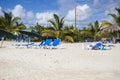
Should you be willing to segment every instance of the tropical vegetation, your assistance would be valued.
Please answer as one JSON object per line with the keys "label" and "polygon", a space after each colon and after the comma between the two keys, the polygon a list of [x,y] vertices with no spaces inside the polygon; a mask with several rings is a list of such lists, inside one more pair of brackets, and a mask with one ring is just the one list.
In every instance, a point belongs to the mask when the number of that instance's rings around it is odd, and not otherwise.
{"label": "tropical vegetation", "polygon": [[21,29],[25,29],[26,28],[24,24],[23,23],[19,23],[17,22],[21,19],[18,17],[13,17],[12,12],[8,12],[8,13],[4,11],[3,10],[4,15],[2,16],[0,16],[0,29],[4,29],[9,31],[12,32],[17,32],[17,30]]}
{"label": "tropical vegetation", "polygon": [[[105,32],[103,31],[107,28],[105,27],[111,27],[115,28],[112,26],[116,25],[118,25],[116,26],[120,28],[120,8],[116,8],[114,9],[118,12],[116,13],[118,14],[112,13],[107,14],[112,17],[114,21],[112,22],[105,20],[104,20],[100,22],[97,20],[93,22],[94,23],[89,22],[87,27],[85,27],[82,29],[75,28],[73,25],[67,26],[64,24],[64,17],[62,17],[60,18],[57,14],[53,14],[53,18],[55,19],[48,20],[48,23],[52,24],[48,26],[43,26],[37,23],[36,24],[35,26],[29,26],[29,29],[34,29],[38,34],[39,32],[39,35],[44,37],[59,38],[63,41],[66,42],[72,42],[87,41],[85,40],[90,39],[96,41],[101,38],[104,37],[109,38],[112,36],[110,35],[117,37],[119,37],[120,35],[118,32],[116,35],[113,35],[113,33],[105,31]],[[12,12],[7,12],[3,11],[4,16],[0,16],[0,29],[3,29],[9,31],[13,33],[16,33],[21,34],[18,32],[19,30],[28,29],[23,22],[20,22],[20,18],[18,17],[14,17],[12,14]]]}
{"label": "tropical vegetation", "polygon": [[[120,35],[119,32],[116,31],[120,30],[120,8],[116,8],[114,9],[118,12],[116,13],[111,13],[107,14],[109,15],[113,18],[114,22],[106,21],[108,20],[103,20],[101,25],[105,28],[108,27],[110,27],[112,30],[113,31],[108,31],[111,32],[115,32],[112,34],[116,34],[115,35],[118,39]],[[116,28],[117,29],[115,29],[115,28]],[[114,29],[114,30],[113,30],[113,29]]]}

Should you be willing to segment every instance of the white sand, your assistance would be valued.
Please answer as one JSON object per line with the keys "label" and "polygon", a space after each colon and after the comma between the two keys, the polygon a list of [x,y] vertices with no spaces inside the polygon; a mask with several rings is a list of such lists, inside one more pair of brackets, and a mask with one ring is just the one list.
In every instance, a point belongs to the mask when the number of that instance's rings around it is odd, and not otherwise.
{"label": "white sand", "polygon": [[[3,47],[5,48],[0,48],[0,80],[120,80],[120,44],[116,44],[115,46],[116,47],[111,50],[104,50],[106,51],[98,50],[83,50],[82,47],[81,43],[75,43],[71,44],[69,43],[65,44],[61,44],[57,49],[49,49],[31,48],[27,49],[27,48],[18,49],[11,45],[12,44],[14,43],[10,42],[4,42]],[[0,43],[1,45],[1,41]]]}

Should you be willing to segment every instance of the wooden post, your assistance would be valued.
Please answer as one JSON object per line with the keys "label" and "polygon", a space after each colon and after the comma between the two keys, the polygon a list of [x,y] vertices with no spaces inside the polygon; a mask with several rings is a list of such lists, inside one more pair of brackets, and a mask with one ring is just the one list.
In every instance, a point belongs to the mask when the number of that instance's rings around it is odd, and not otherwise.
{"label": "wooden post", "polygon": [[76,14],[76,4],[75,7],[75,30],[76,28],[76,23],[77,19]]}

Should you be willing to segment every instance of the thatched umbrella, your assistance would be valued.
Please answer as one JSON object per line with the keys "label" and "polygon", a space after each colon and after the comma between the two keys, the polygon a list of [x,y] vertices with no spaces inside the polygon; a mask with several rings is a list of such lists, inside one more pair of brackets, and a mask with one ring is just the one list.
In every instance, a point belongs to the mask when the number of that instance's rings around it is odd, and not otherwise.
{"label": "thatched umbrella", "polygon": [[101,31],[113,33],[115,32],[119,32],[120,30],[120,26],[116,25],[118,24],[114,24],[111,26],[109,26],[101,29]]}
{"label": "thatched umbrella", "polygon": [[[101,32],[107,32],[115,34],[116,32],[117,36],[118,36],[117,32],[118,34],[120,31],[120,26],[116,24],[111,25],[113,26],[108,26],[104,28],[101,29]],[[115,37],[112,37],[113,41],[114,44],[115,42]]]}
{"label": "thatched umbrella", "polygon": [[54,39],[56,38],[52,35],[54,34],[48,33],[42,33],[42,38],[43,40],[48,39]]}

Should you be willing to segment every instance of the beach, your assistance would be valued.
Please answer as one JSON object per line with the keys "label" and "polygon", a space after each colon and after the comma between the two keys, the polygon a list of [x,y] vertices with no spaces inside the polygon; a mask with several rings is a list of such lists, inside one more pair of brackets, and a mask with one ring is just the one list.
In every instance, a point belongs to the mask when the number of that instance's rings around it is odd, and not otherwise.
{"label": "beach", "polygon": [[0,48],[0,80],[119,80],[120,78],[120,44],[115,44],[115,47],[110,50],[86,50],[82,49],[82,43],[62,43],[55,49],[45,49],[37,47],[38,48],[32,47],[34,48],[25,48],[27,47],[21,48],[17,48],[14,46],[15,42],[9,42],[5,41],[3,45],[3,48]]}

